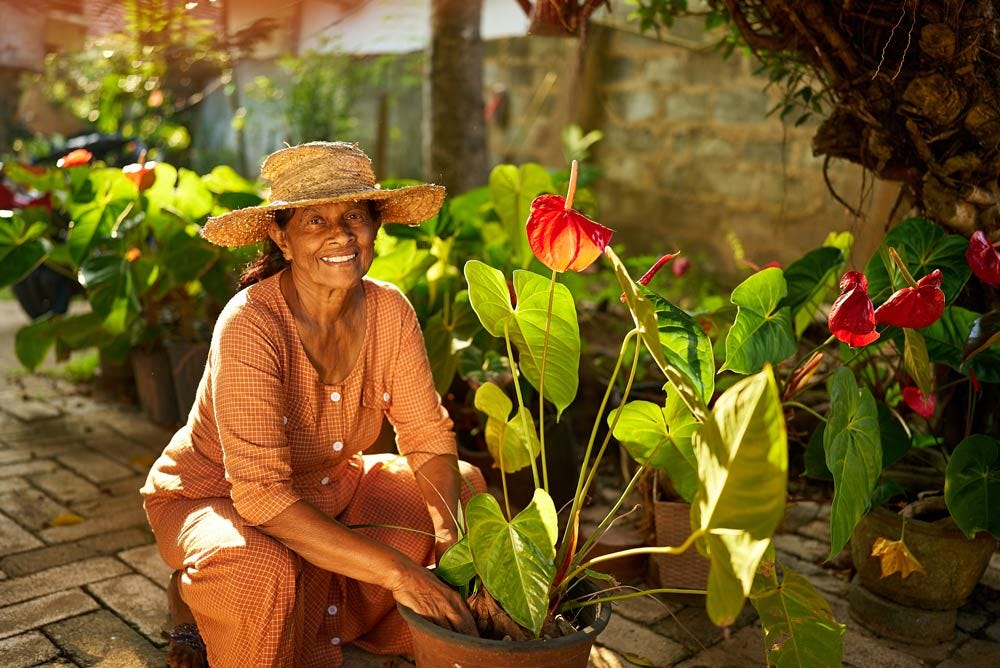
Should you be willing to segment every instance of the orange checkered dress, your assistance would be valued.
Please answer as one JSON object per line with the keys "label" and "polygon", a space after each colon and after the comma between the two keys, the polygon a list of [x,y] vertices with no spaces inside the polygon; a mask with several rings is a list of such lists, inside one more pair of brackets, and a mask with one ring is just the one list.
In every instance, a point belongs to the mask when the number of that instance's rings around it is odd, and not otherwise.
{"label": "orange checkered dress", "polygon": [[[434,455],[456,453],[452,424],[435,391],[419,325],[407,299],[393,286],[365,278],[366,330],[357,365],[341,384],[323,384],[303,350],[292,314],[279,288],[279,274],[247,288],[232,299],[217,322],[206,368],[187,425],[178,431],[154,465],[141,492],[162,557],[169,566],[181,571],[181,592],[195,616],[213,668],[280,666],[342,666],[341,646],[352,642],[369,651],[388,654],[409,652],[412,640],[388,590],[350,579],[307,563],[281,543],[255,528],[302,498],[345,525],[375,524],[404,526],[432,533],[433,527],[413,473]],[[357,529],[426,565],[433,563],[433,538],[418,532],[378,527]],[[400,456],[362,454],[378,437],[384,414],[395,428]],[[463,466],[463,497],[486,488],[477,469]]]}

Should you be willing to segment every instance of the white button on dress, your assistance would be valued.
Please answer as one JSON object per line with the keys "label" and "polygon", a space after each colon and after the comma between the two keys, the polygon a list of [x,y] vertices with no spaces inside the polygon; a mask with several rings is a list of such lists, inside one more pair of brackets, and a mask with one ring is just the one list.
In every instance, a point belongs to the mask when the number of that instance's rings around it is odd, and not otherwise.
{"label": "white button on dress", "polygon": [[342,396],[340,392],[336,391],[335,391],[330,394],[330,398],[332,402],[338,402],[341,400]]}
{"label": "white button on dress", "polygon": [[288,423],[288,419],[287,416],[283,416],[283,424],[287,424]]}
{"label": "white button on dress", "polygon": [[332,446],[334,451],[338,452],[342,450],[344,446],[344,445],[341,441],[337,441]]}
{"label": "white button on dress", "polygon": [[384,402],[389,402],[389,401],[391,397],[390,393],[386,392],[383,394],[383,398]]}
{"label": "white button on dress", "polygon": [[330,605],[327,611],[329,615],[336,615],[338,611],[338,607],[335,605]]}
{"label": "white button on dress", "polygon": [[332,645],[339,645],[341,641],[342,640],[338,637],[332,637],[330,641]]}
{"label": "white button on dress", "polygon": [[322,485],[326,485],[329,483],[330,479],[328,476],[326,476],[322,478],[321,483]]}

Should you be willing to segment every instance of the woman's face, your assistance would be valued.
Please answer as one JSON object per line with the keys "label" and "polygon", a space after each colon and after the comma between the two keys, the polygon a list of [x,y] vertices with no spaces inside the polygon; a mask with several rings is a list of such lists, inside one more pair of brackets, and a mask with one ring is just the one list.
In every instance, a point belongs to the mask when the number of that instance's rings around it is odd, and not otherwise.
{"label": "woman's face", "polygon": [[358,285],[374,260],[374,241],[380,224],[373,219],[368,201],[321,204],[297,209],[284,229],[273,223],[270,230],[271,237],[283,252],[297,280],[306,280],[321,287],[336,289],[347,289]]}

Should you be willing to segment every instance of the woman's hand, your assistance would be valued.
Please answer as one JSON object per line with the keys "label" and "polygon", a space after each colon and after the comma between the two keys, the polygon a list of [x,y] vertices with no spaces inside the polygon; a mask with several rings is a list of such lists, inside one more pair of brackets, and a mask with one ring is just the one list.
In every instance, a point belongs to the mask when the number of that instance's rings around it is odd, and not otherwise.
{"label": "woman's hand", "polygon": [[459,633],[478,637],[477,627],[467,606],[459,594],[442,582],[430,571],[410,561],[390,589],[396,601],[406,606],[418,614],[436,623],[440,626],[451,629]]}

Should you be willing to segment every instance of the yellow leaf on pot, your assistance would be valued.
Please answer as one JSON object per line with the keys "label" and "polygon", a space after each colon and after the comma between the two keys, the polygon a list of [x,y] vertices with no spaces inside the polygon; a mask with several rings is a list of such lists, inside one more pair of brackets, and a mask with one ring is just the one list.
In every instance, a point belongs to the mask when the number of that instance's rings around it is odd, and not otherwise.
{"label": "yellow leaf on pot", "polygon": [[873,543],[871,555],[880,559],[881,567],[881,577],[886,578],[899,571],[902,578],[906,578],[914,571],[925,573],[924,568],[909,550],[902,540],[894,541],[879,537]]}

